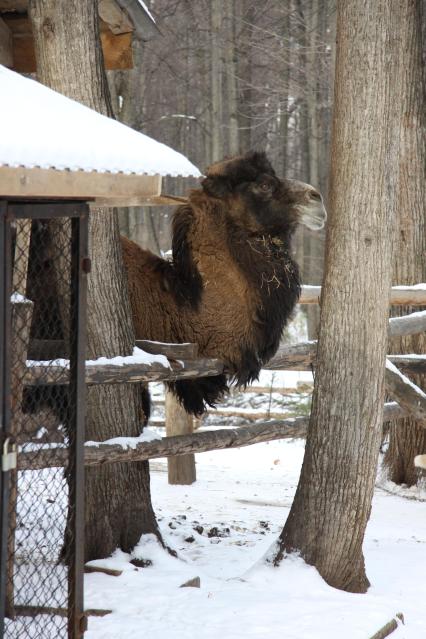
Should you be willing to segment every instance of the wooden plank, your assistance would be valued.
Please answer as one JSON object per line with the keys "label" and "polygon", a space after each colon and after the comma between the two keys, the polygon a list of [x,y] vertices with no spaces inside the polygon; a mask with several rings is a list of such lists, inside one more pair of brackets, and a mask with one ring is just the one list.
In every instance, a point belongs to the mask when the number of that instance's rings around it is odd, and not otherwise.
{"label": "wooden plank", "polygon": [[[393,287],[391,291],[390,305],[426,306],[426,289],[400,286],[396,287]],[[301,296],[299,302],[301,304],[316,304],[320,302],[321,286],[314,286],[306,285],[302,287]]]}
{"label": "wooden plank", "polygon": [[13,64],[12,35],[8,27],[2,18],[0,18],[0,64],[11,68]]}
{"label": "wooden plank", "polygon": [[85,564],[84,568],[84,572],[87,573],[101,573],[106,574],[110,576],[121,576],[122,574],[122,570],[119,570],[106,567],[88,564]]}
{"label": "wooden plank", "polygon": [[[21,73],[35,73],[37,69],[33,35],[31,22],[28,17],[27,13],[8,13],[3,15],[4,21],[11,33],[11,39],[13,63],[13,69]],[[133,68],[132,39],[132,32],[115,34],[111,31],[106,23],[100,20],[100,36],[106,70],[123,70]]]}
{"label": "wooden plank", "polygon": [[[85,445],[85,466],[95,466],[106,463],[129,462],[165,457],[247,446],[266,441],[288,438],[306,437],[310,416],[305,416],[285,420],[269,421],[265,423],[230,429],[222,429],[164,438],[147,442],[135,443],[134,447],[123,447],[116,444],[100,443],[95,446]],[[26,452],[18,455],[18,469],[23,470],[65,466],[68,458],[68,451],[64,448],[57,448]],[[401,418],[408,414],[396,403],[389,403],[384,405],[383,422]]]}
{"label": "wooden plank", "polygon": [[92,207],[107,206],[121,207],[152,206],[179,206],[188,202],[187,198],[162,194],[162,195],[151,197],[142,197],[144,198],[133,197],[111,198],[97,197],[91,205]]}
{"label": "wooden plank", "polygon": [[117,174],[79,171],[1,166],[0,171],[0,195],[6,197],[19,197],[24,198],[43,197],[47,198],[90,199],[101,196],[106,202],[111,198],[128,198],[137,197],[142,199],[155,197],[161,194],[161,176],[157,175],[153,176],[117,173]]}

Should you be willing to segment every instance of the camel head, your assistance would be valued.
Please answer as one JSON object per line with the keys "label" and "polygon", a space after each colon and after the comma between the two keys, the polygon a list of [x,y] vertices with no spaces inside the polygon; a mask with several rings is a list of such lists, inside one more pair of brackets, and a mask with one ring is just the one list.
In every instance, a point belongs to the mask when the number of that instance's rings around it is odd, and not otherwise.
{"label": "camel head", "polygon": [[295,180],[278,178],[264,152],[251,152],[245,155],[230,158],[212,165],[207,169],[206,176],[202,182],[203,191],[209,196],[221,200],[234,223],[245,228],[249,233],[276,236],[287,236],[292,234],[298,224],[303,224],[313,230],[319,230],[324,227],[327,217],[321,194],[311,185]]}

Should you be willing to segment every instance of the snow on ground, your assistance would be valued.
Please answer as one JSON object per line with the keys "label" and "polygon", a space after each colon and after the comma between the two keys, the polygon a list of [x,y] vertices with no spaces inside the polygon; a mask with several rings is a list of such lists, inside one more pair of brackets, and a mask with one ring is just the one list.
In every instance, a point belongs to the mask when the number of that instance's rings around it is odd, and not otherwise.
{"label": "snow on ground", "polygon": [[[165,639],[171,637],[175,639],[237,639],[254,638],[283,639],[367,639],[398,612],[404,612],[406,624],[391,634],[394,639],[420,639],[426,636],[426,581],[425,577],[426,545],[426,503],[411,490],[407,500],[401,488],[397,496],[377,488],[364,546],[367,570],[371,585],[367,594],[359,595],[341,592],[328,586],[314,569],[296,557],[287,558],[279,568],[267,567],[262,559],[277,539],[289,510],[297,482],[303,457],[304,442],[300,440],[282,440],[226,451],[216,451],[197,455],[197,482],[191,486],[168,486],[166,460],[156,460],[151,464],[152,498],[164,539],[179,554],[176,559],[162,549],[152,536],[144,536],[131,556],[117,551],[112,558],[93,563],[122,569],[120,578],[97,573],[85,575],[85,607],[111,609],[113,613],[101,618],[90,617],[87,639]],[[194,577],[200,577],[201,588],[179,588],[181,584]],[[129,562],[135,558],[150,565],[137,567]]]}

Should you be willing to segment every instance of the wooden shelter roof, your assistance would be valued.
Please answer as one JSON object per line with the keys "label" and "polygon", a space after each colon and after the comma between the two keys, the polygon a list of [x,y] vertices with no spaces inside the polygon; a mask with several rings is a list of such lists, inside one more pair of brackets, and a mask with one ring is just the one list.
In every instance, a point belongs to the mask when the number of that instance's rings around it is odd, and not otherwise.
{"label": "wooden shelter roof", "polygon": [[[166,176],[199,177],[201,172],[185,157],[167,146],[116,121],[106,117],[36,82],[0,66],[0,90],[3,97],[0,103],[0,197],[38,197],[95,199],[103,204],[127,205],[167,203],[161,193],[161,177]],[[180,200],[173,198],[171,204]]]}

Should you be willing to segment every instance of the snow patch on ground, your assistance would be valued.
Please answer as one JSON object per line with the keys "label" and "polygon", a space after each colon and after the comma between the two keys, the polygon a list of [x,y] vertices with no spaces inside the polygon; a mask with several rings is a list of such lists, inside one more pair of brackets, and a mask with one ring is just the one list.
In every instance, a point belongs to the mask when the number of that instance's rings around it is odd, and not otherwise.
{"label": "snow patch on ground", "polygon": [[[426,520],[423,503],[377,490],[364,545],[367,573],[372,585],[366,595],[344,593],[328,586],[313,567],[307,566],[299,557],[287,557],[278,569],[265,565],[264,558],[276,541],[289,511],[297,483],[304,452],[304,442],[300,440],[281,440],[229,451],[214,451],[197,455],[197,482],[191,486],[168,486],[166,460],[155,460],[151,465],[153,502],[165,542],[179,553],[177,559],[169,555],[152,536],[144,536],[131,556],[119,551],[99,565],[122,570],[120,578],[98,573],[86,575],[85,606],[111,609],[113,613],[102,618],[90,618],[87,639],[132,639],[148,636],[152,639],[187,639],[195,636],[201,639],[265,639],[366,639],[402,610],[407,623],[392,634],[395,639],[420,639],[426,636],[426,581],[424,577],[424,563],[426,559]],[[180,588],[181,583],[198,576],[201,581],[201,588]],[[149,565],[141,569],[130,562],[135,557]]]}

